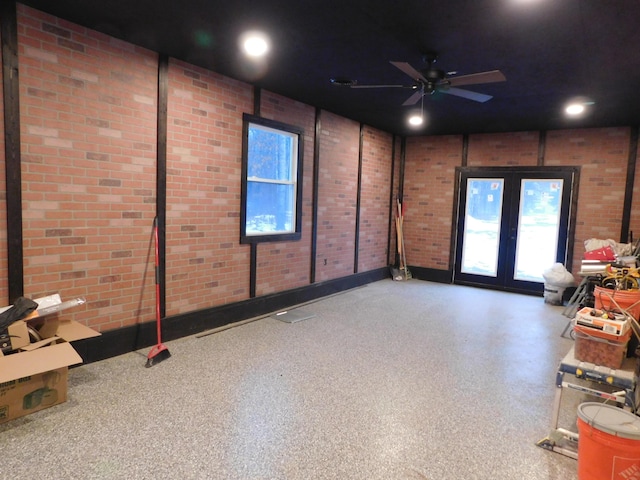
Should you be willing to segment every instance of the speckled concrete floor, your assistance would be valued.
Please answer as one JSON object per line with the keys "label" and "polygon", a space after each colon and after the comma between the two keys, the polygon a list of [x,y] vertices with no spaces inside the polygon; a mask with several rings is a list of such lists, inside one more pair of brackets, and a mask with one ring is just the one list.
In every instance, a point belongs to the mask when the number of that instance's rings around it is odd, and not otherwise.
{"label": "speckled concrete floor", "polygon": [[293,324],[268,317],[205,336],[194,336],[167,343],[173,357],[146,369],[146,350],[71,369],[68,402],[0,426],[1,478],[60,479],[270,479],[564,480],[576,478],[577,461],[537,447],[535,443],[549,433],[556,367],[573,342],[559,336],[566,323],[560,308],[544,304],[542,298],[420,281],[393,282],[389,279],[299,307],[316,316]]}

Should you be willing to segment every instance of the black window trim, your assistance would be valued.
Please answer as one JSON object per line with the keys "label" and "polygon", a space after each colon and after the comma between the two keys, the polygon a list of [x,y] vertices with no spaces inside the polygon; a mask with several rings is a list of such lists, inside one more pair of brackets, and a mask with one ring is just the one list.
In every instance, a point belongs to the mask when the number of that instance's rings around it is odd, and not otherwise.
{"label": "black window trim", "polygon": [[[302,208],[303,154],[304,148],[303,144],[304,130],[299,127],[287,124],[270,119],[244,113],[243,118],[242,158],[241,185],[240,226],[240,244],[251,244],[268,242],[296,241],[301,239],[302,233]],[[297,157],[295,227],[294,232],[278,233],[271,233],[263,235],[246,235],[246,226],[247,186],[249,126],[254,124],[293,134],[298,136]]]}

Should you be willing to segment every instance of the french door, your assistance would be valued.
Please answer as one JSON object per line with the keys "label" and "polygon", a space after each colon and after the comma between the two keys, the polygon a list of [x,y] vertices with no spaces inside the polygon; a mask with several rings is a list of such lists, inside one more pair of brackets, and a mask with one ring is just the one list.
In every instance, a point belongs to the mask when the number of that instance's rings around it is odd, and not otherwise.
{"label": "french door", "polygon": [[567,168],[532,167],[528,168],[459,168],[459,198],[454,273],[454,282],[525,293],[542,293],[544,283],[543,272],[557,262],[566,264],[573,190],[577,175],[577,169]]}

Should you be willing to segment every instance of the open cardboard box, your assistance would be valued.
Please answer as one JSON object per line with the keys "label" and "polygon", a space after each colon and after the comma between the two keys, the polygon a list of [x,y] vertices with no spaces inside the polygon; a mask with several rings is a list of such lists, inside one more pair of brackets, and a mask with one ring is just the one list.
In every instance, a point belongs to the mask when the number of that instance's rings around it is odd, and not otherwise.
{"label": "open cardboard box", "polygon": [[[67,397],[68,366],[82,363],[82,359],[69,342],[92,337],[99,336],[100,333],[75,321],[61,319],[58,315],[50,315],[85,302],[81,299],[63,302],[57,294],[33,300],[38,304],[38,309],[25,318],[10,325],[9,332],[14,353],[3,355],[0,350],[0,424],[66,401]],[[33,335],[28,332],[32,328],[42,340],[31,342]]]}

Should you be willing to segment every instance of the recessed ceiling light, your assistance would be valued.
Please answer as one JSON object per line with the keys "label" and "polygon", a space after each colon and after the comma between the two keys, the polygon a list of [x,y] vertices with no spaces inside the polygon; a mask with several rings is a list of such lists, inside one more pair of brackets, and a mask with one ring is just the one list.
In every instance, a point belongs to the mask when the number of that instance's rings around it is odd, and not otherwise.
{"label": "recessed ceiling light", "polygon": [[269,38],[263,33],[253,31],[255,32],[248,32],[243,35],[241,39],[242,50],[249,56],[254,57],[260,57],[265,55],[269,50]]}
{"label": "recessed ceiling light", "polygon": [[594,102],[588,98],[584,97],[575,97],[565,104],[564,110],[566,115],[573,117],[581,117],[588,114],[588,110],[590,106],[594,105]]}
{"label": "recessed ceiling light", "polygon": [[582,104],[570,104],[565,108],[565,112],[569,115],[579,115],[583,113],[586,107]]}

